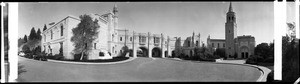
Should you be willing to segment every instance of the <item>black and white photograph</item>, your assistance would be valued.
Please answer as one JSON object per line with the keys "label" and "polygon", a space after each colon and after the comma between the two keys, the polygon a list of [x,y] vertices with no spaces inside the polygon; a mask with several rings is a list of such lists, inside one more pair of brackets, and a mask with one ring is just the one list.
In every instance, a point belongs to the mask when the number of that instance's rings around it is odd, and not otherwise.
{"label": "black and white photograph", "polygon": [[[290,82],[294,83],[299,82],[299,35],[299,31],[296,20],[296,7],[300,7],[294,2],[286,2],[286,21],[282,35],[282,55],[275,55],[275,45],[277,40],[274,35],[276,35],[275,26],[274,1],[261,2],[233,1],[197,2],[177,2],[172,2],[18,2],[17,18],[18,24],[15,28],[8,27],[8,31],[19,31],[15,34],[17,46],[14,59],[17,64],[17,80],[4,82],[114,82]],[[276,56],[282,56],[282,75],[282,79],[278,80],[274,77],[277,72],[275,71]]]}

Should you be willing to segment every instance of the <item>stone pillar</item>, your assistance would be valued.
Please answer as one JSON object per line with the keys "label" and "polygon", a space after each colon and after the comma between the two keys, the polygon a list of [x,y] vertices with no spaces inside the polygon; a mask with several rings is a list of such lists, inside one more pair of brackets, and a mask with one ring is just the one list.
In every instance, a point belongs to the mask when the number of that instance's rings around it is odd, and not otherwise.
{"label": "stone pillar", "polygon": [[161,54],[162,58],[165,58],[164,45],[164,38],[162,32],[161,35]]}
{"label": "stone pillar", "polygon": [[151,35],[149,31],[148,34],[148,44],[147,42],[148,46],[148,54],[149,58],[152,58],[152,53],[151,40]]}
{"label": "stone pillar", "polygon": [[171,56],[170,45],[170,39],[168,35],[167,38],[167,55],[170,56]]}
{"label": "stone pillar", "polygon": [[135,36],[136,38],[134,30],[133,32],[133,43],[132,41],[133,45],[132,43],[133,48],[132,46],[133,50],[133,57],[137,57],[137,51],[136,53],[137,49],[136,46],[138,45],[134,45],[137,43],[135,43],[136,41]]}

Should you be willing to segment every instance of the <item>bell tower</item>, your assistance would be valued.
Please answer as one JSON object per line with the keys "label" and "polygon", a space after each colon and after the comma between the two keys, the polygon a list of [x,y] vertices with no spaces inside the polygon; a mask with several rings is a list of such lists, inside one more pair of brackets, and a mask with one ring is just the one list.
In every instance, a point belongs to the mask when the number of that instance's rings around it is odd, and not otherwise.
{"label": "bell tower", "polygon": [[235,50],[235,44],[234,37],[235,39],[237,37],[236,33],[237,35],[237,28],[236,19],[235,12],[233,12],[232,5],[230,1],[229,9],[226,16],[225,31],[225,43],[226,53],[226,57],[232,58],[234,56]]}

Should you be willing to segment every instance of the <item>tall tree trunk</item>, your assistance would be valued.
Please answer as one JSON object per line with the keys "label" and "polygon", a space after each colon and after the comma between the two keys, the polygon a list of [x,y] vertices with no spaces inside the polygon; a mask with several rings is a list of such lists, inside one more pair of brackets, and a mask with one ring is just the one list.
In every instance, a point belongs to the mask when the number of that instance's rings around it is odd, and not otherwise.
{"label": "tall tree trunk", "polygon": [[83,51],[81,52],[81,56],[80,60],[84,59],[83,58]]}
{"label": "tall tree trunk", "polygon": [[[83,58],[84,48],[81,52],[81,56],[80,60],[84,59]],[[83,47],[85,48],[85,43]]]}

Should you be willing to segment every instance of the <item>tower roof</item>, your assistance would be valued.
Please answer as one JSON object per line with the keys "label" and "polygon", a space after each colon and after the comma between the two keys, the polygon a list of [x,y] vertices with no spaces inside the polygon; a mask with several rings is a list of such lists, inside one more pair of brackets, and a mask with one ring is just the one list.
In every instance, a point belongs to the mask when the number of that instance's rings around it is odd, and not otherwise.
{"label": "tower roof", "polygon": [[117,7],[117,6],[118,5],[114,4],[113,10],[114,14],[116,12],[118,12]]}
{"label": "tower roof", "polygon": [[230,1],[229,10],[228,12],[233,12],[232,7],[232,5]]}

